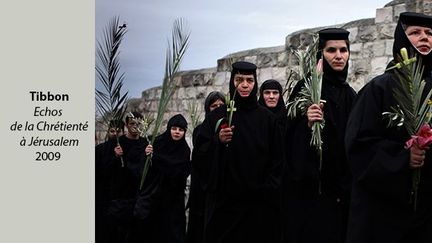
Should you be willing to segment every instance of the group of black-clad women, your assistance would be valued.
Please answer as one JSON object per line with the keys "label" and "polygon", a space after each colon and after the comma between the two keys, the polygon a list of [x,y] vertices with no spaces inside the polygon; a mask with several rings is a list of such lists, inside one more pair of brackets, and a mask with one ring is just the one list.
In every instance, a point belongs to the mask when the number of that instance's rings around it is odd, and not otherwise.
{"label": "group of black-clad women", "polygon": [[[321,103],[309,105],[300,116],[288,117],[281,84],[276,80],[265,80],[259,89],[255,65],[248,62],[237,62],[232,65],[228,102],[221,92],[211,92],[205,102],[205,120],[193,130],[192,153],[185,139],[187,120],[180,114],[169,119],[166,131],[157,137],[152,145],[135,133],[134,119],[126,119],[127,134],[120,137],[118,145],[113,139],[96,147],[96,193],[96,242],[139,242],[194,243],[255,242],[318,243],[432,242],[432,155],[427,147],[405,145],[411,136],[403,126],[389,126],[383,115],[399,105],[394,92],[400,78],[394,69],[389,69],[369,82],[356,94],[347,81],[350,51],[349,32],[339,27],[319,30],[318,55],[322,71]],[[416,55],[417,61],[422,63],[424,85],[423,100],[432,87],[432,17],[419,13],[406,12],[400,14],[394,35],[393,58],[388,67],[392,67],[401,62],[400,49],[406,48],[410,57]],[[324,123],[322,131],[322,157],[310,143],[312,125],[317,122]],[[137,186],[147,156],[152,156],[152,165],[141,189]],[[305,80],[299,80],[286,103],[302,97]],[[413,208],[413,172],[421,170],[415,204]],[[186,179],[191,174],[190,196],[186,206],[184,202]],[[189,209],[188,223],[186,227],[185,207]]]}

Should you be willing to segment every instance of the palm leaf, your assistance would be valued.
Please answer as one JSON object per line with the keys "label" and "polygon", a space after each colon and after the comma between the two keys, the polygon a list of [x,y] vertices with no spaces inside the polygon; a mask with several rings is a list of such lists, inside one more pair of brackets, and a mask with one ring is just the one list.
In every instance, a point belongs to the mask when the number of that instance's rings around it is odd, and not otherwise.
{"label": "palm leaf", "polygon": [[[153,144],[161,126],[167,106],[175,90],[176,86],[174,79],[175,75],[179,71],[180,65],[189,44],[190,31],[187,28],[185,20],[181,18],[174,20],[172,35],[171,40],[171,44],[168,40],[168,48],[166,53],[165,72],[162,87],[161,95],[159,99],[159,102],[156,120],[150,143]],[[146,176],[151,165],[151,156],[148,156],[145,163],[141,178],[140,189],[141,189],[144,183]]]}
{"label": "palm leaf", "polygon": [[201,116],[201,113],[198,112],[198,107],[197,103],[192,100],[190,102],[189,100],[187,107],[187,111],[189,115],[191,122],[191,127],[194,128],[189,130],[192,131],[199,124]]}
{"label": "palm leaf", "polygon": [[[393,91],[393,95],[397,103],[397,108],[391,107],[394,112],[383,112],[383,116],[388,119],[388,127],[396,124],[399,126],[403,124],[407,131],[411,135],[415,135],[423,124],[429,124],[431,119],[432,105],[430,98],[432,94],[432,88],[427,94],[423,100],[423,96],[425,82],[423,79],[423,73],[424,69],[422,64],[422,60],[416,57],[416,56],[409,58],[406,49],[402,47],[401,53],[398,57],[399,62],[395,66],[388,69],[393,69],[396,77],[396,87]],[[421,169],[414,169],[412,177],[412,193],[411,202],[413,205],[415,211],[416,209],[418,195],[418,186],[420,181],[421,173]],[[416,53],[413,49],[410,53]]]}
{"label": "palm leaf", "polygon": [[[313,44],[309,45],[305,51],[295,50],[294,53],[299,60],[300,77],[304,80],[304,85],[296,98],[287,104],[288,116],[292,118],[296,117],[298,115],[304,115],[311,104],[321,104],[322,73],[317,68],[318,61],[317,58],[319,37],[315,34]],[[322,166],[322,140],[321,133],[324,127],[324,122],[314,122],[312,126],[312,134],[310,142],[311,146],[315,147],[319,158],[319,171],[321,174]],[[321,180],[319,180],[319,193],[321,193]]]}
{"label": "palm leaf", "polygon": [[97,79],[102,85],[102,89],[96,89],[96,101],[97,111],[107,125],[112,120],[120,120],[123,118],[125,110],[125,104],[128,92],[122,93],[122,89],[125,78],[125,73],[121,73],[119,57],[119,49],[126,32],[126,28],[119,28],[119,17],[113,17],[109,22],[103,32],[102,40],[97,40],[96,61],[96,73]]}
{"label": "palm leaf", "polygon": [[[113,17],[109,22],[103,32],[102,40],[97,40],[96,61],[96,65],[95,67],[97,80],[102,84],[102,89],[96,89],[95,93],[96,101],[96,111],[102,118],[106,127],[112,121],[116,127],[117,126],[116,122],[120,122],[124,116],[125,110],[125,104],[128,92],[122,93],[122,89],[125,78],[125,74],[121,72],[119,57],[119,49],[126,32],[126,28],[119,28],[119,17]],[[122,166],[124,166],[123,158],[121,157]],[[119,143],[118,137],[116,135],[117,143]]]}

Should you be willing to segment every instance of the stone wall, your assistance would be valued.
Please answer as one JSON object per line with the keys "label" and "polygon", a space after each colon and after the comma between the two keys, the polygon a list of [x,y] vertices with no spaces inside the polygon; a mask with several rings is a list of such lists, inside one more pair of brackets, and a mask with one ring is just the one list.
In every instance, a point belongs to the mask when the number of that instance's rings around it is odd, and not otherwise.
{"label": "stone wall", "polygon": [[[176,77],[177,87],[164,118],[168,118],[177,113],[181,113],[189,120],[187,109],[189,102],[197,102],[202,118],[204,100],[208,93],[215,90],[227,93],[230,71],[230,64],[235,61],[243,60],[254,63],[258,66],[257,77],[260,84],[267,79],[276,79],[284,86],[291,71],[298,71],[298,60],[293,56],[292,50],[307,46],[312,41],[312,33],[329,26],[298,31],[287,36],[284,45],[267,48],[260,48],[234,53],[217,60],[217,67],[181,72]],[[392,57],[393,33],[400,13],[406,11],[414,11],[432,14],[432,0],[395,0],[376,10],[375,18],[358,20],[330,27],[341,27],[350,31],[351,53],[349,64],[349,81],[354,88],[358,90],[373,77],[382,73]],[[157,110],[157,102],[160,95],[161,87],[155,87],[142,92],[142,98],[132,99],[129,104],[129,109],[145,113],[155,114]]]}

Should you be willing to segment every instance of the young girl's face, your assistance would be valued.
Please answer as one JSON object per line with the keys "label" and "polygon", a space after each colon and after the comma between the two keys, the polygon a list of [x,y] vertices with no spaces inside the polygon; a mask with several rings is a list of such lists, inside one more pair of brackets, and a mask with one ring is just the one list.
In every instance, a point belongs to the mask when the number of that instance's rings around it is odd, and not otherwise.
{"label": "young girl's face", "polygon": [[171,136],[173,140],[177,141],[183,138],[184,134],[185,134],[185,130],[182,128],[174,126],[172,126],[170,132],[171,132]]}

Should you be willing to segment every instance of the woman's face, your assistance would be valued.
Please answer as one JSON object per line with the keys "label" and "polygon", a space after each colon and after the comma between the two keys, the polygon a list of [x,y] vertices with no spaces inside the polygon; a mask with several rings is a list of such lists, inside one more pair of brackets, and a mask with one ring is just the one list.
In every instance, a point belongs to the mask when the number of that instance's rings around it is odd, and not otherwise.
{"label": "woman's face", "polygon": [[209,108],[210,112],[214,110],[224,104],[224,101],[220,99],[219,99],[215,101],[211,104],[210,104]]}
{"label": "woman's face", "polygon": [[325,45],[323,49],[323,56],[334,71],[342,71],[345,67],[348,61],[349,56],[349,52],[346,41],[344,40],[328,40]]}
{"label": "woman's face", "polygon": [[176,141],[178,141],[183,138],[184,134],[185,134],[185,130],[182,128],[174,126],[172,126],[170,130],[172,139]]}
{"label": "woman's face", "polygon": [[408,26],[405,31],[406,35],[407,34],[408,38],[412,44],[418,51],[420,53],[423,55],[427,55],[431,52],[432,48],[432,29],[427,27],[415,26]]}

